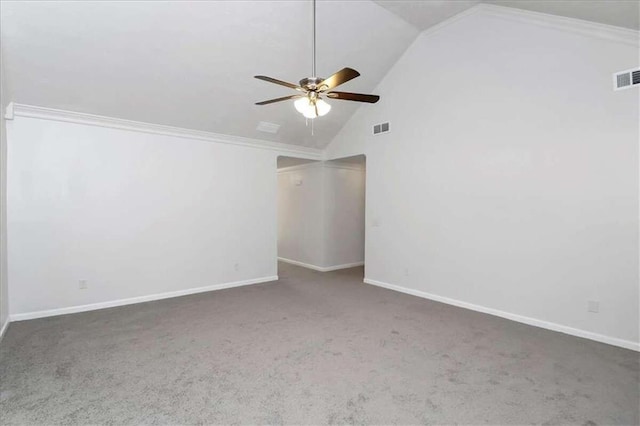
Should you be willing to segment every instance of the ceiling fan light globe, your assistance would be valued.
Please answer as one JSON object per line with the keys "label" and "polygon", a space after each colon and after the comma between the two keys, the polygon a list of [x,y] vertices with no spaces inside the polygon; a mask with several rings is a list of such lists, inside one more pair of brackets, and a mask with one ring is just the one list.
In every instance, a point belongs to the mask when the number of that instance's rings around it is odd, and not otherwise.
{"label": "ceiling fan light globe", "polygon": [[331,105],[319,98],[316,102],[317,112],[318,110],[318,116],[323,116],[327,114],[331,109]]}
{"label": "ceiling fan light globe", "polygon": [[294,102],[294,105],[297,111],[303,114],[304,114],[307,109],[312,108],[309,98],[305,97],[299,99]]}
{"label": "ceiling fan light globe", "polygon": [[311,107],[306,110],[302,113],[306,118],[313,119],[317,117],[315,110],[315,107],[314,109],[312,105]]}

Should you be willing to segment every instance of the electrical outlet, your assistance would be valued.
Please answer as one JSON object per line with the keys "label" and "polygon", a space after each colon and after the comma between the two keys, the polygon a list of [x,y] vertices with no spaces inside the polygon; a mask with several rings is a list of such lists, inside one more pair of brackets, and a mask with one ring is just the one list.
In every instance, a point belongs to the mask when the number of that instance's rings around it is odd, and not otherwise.
{"label": "electrical outlet", "polygon": [[409,268],[404,268],[404,275],[408,277],[409,275]]}
{"label": "electrical outlet", "polygon": [[234,265],[234,269],[235,271],[239,271],[240,267],[240,264],[239,263],[235,263]]}
{"label": "electrical outlet", "polygon": [[79,279],[78,284],[79,289],[87,289],[88,287],[87,281],[85,280],[80,280]]}
{"label": "electrical outlet", "polygon": [[595,313],[599,313],[599,301],[588,301],[588,312]]}

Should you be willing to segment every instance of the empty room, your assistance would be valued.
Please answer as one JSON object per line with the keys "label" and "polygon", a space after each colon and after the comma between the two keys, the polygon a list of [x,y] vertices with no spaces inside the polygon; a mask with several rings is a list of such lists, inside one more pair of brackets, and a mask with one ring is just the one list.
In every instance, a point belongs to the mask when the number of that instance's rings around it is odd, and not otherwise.
{"label": "empty room", "polygon": [[484,0],[0,1],[0,425],[267,425],[359,424],[364,425],[640,425],[640,0]]}

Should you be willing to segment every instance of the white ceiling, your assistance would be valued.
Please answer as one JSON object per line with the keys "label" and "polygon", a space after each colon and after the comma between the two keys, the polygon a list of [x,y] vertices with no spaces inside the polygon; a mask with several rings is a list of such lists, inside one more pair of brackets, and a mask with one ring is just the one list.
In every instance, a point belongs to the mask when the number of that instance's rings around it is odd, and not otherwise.
{"label": "white ceiling", "polygon": [[453,1],[441,0],[437,1],[405,0],[372,0],[376,3],[400,17],[417,28],[423,30],[433,26],[445,20],[478,4],[480,0],[467,0]]}
{"label": "white ceiling", "polygon": [[[20,103],[293,144],[321,148],[329,142],[360,105],[354,102],[330,101],[333,107],[331,113],[315,121],[314,135],[290,102],[255,107],[254,102],[296,93],[288,89],[254,79],[253,75],[262,74],[295,83],[311,73],[311,3],[307,1],[117,2],[17,2],[1,1],[0,6],[0,27],[3,67],[10,100]],[[477,4],[477,0],[443,1],[342,1],[318,0],[318,75],[323,78],[346,66],[359,70],[362,76],[342,86],[340,90],[370,93],[415,38],[419,32]],[[638,29],[639,1],[573,1],[515,0],[488,2]],[[256,127],[261,120],[282,125],[277,135],[257,131]],[[377,108],[366,103],[362,108]]]}
{"label": "white ceiling", "polygon": [[486,3],[573,18],[638,30],[640,29],[640,1],[634,0],[373,0],[378,4],[406,20],[417,28],[423,30],[435,25],[479,3]]}
{"label": "white ceiling", "polygon": [[[330,114],[316,121],[313,138],[304,117],[295,111],[291,101],[267,106],[254,106],[255,102],[297,93],[289,89],[254,79],[253,75],[262,74],[295,83],[311,74],[311,2],[289,1],[137,2],[4,2],[0,3],[3,66],[10,98],[14,102],[233,135],[323,148],[361,104],[353,102],[331,101],[333,108]],[[347,65],[361,72],[362,76],[341,86],[340,90],[370,93],[417,35],[419,31],[392,13],[370,1],[320,1],[317,7],[317,69],[320,77],[326,77]],[[277,135],[255,131],[260,120],[282,125]]]}

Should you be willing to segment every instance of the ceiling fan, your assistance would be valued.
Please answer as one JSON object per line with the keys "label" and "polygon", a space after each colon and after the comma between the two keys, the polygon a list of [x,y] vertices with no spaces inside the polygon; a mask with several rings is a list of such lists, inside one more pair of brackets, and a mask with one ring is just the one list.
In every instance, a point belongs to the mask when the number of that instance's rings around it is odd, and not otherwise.
{"label": "ceiling fan", "polygon": [[346,67],[325,79],[316,77],[316,0],[313,0],[313,40],[312,63],[312,77],[303,78],[298,85],[269,77],[261,75],[254,76],[258,79],[290,88],[303,93],[268,100],[256,103],[256,105],[265,105],[293,99],[297,99],[294,103],[295,108],[307,118],[314,118],[325,115],[330,111],[331,107],[321,96],[333,99],[371,103],[375,103],[381,98],[376,95],[353,93],[347,92],[333,91],[334,88],[359,76],[359,72],[351,68]]}

